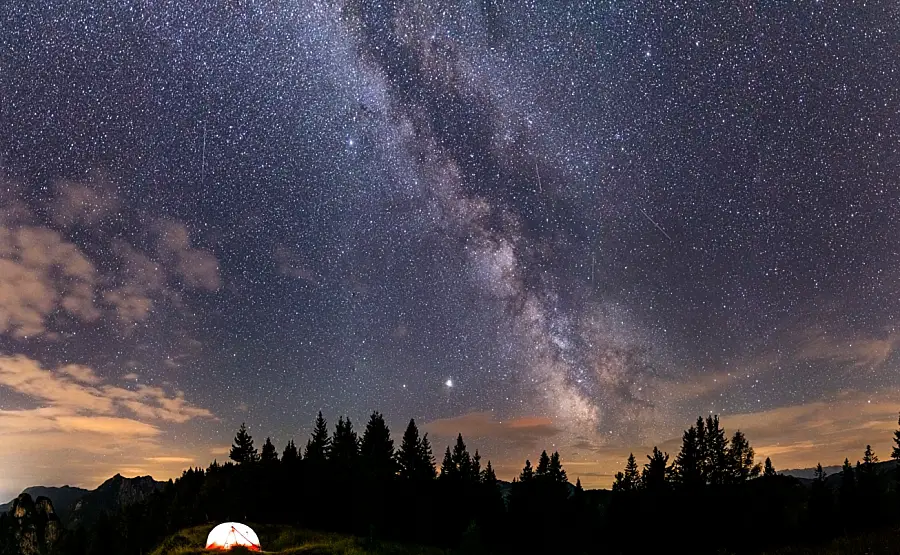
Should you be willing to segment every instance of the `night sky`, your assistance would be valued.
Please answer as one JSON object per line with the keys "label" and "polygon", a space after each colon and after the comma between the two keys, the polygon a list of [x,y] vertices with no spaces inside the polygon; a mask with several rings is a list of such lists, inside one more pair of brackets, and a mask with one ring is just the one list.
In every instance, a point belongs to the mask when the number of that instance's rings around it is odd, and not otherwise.
{"label": "night sky", "polygon": [[245,420],[257,440],[305,443],[319,409],[332,424],[346,414],[360,431],[372,410],[384,411],[397,440],[410,417],[428,432],[439,455],[458,431],[508,480],[543,448],[559,450],[569,475],[590,487],[607,487],[631,450],[642,460],[655,444],[675,455],[682,431],[700,414],[718,413],[729,433],[738,428],[780,469],[855,460],[869,442],[884,459],[900,406],[900,251],[900,4],[891,1],[726,3],[506,1],[101,0],[2,3],[0,20],[0,493],[4,499],[33,484],[94,486],[115,473],[171,478],[188,466],[224,460],[235,429]]}

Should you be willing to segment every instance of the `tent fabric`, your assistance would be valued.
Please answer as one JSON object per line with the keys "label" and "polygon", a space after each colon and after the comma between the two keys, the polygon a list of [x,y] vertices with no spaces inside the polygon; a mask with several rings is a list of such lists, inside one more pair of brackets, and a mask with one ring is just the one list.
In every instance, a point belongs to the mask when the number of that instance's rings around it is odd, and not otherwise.
{"label": "tent fabric", "polygon": [[249,527],[243,524],[234,522],[226,522],[218,525],[212,529],[208,536],[207,540],[206,549],[230,550],[234,547],[239,546],[246,548],[251,551],[260,551],[261,549],[258,537],[254,531]]}

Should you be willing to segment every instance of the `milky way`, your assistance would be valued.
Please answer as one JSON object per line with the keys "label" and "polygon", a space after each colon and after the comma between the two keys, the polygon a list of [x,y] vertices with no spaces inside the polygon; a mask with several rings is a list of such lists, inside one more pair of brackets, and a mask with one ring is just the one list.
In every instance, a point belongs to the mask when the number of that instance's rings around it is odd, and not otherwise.
{"label": "milky way", "polygon": [[661,5],[650,2],[321,2],[236,0],[174,3],[150,1],[14,3],[0,7],[0,431],[0,462],[13,471],[0,479],[4,496],[35,482],[94,484],[113,472],[176,475],[184,466],[218,459],[241,421],[280,444],[306,438],[316,411],[362,423],[375,408],[386,413],[396,432],[412,416],[442,444],[460,431],[508,478],[541,448],[559,448],[570,471],[590,485],[605,485],[631,449],[641,456],[655,444],[674,451],[681,430],[700,414],[717,413],[781,466],[836,462],[868,443],[886,445],[900,400],[896,326],[900,224],[900,21],[896,4]]}

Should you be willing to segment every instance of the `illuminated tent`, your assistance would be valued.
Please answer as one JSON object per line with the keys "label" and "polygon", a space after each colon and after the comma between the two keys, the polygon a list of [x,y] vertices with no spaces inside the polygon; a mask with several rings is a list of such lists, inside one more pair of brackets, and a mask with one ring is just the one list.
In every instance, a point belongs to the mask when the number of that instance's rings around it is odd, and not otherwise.
{"label": "illuminated tent", "polygon": [[207,540],[206,549],[229,550],[236,546],[240,546],[252,551],[260,551],[261,549],[257,535],[251,528],[243,524],[234,522],[226,522],[216,526],[209,534]]}

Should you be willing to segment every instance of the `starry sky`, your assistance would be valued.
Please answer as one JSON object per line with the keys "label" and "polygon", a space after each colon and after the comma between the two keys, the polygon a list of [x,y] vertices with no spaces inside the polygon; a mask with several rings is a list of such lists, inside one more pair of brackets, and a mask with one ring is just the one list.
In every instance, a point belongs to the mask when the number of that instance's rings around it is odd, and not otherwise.
{"label": "starry sky", "polygon": [[397,438],[411,416],[429,433],[438,453],[459,432],[508,480],[543,448],[559,450],[569,474],[589,487],[607,487],[631,450],[641,459],[655,444],[675,455],[682,430],[700,414],[720,413],[727,431],[742,428],[758,452],[783,469],[859,458],[867,442],[884,458],[900,404],[900,251],[900,6],[894,2],[741,2],[346,0],[99,0],[2,3],[0,16],[0,493],[5,499],[31,484],[95,486],[115,472],[169,478],[188,466],[224,459],[235,429],[245,420],[256,437],[304,443],[319,409],[331,423],[347,414],[360,430],[372,409],[384,412]]}

